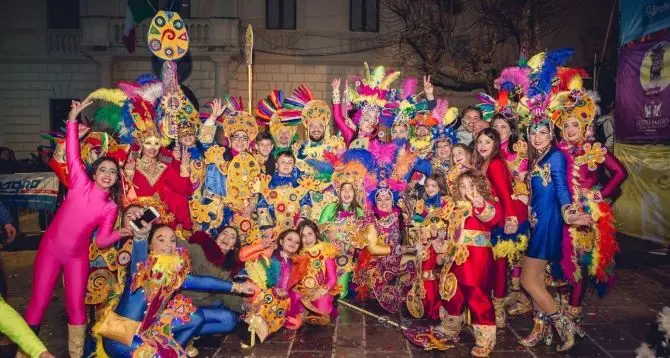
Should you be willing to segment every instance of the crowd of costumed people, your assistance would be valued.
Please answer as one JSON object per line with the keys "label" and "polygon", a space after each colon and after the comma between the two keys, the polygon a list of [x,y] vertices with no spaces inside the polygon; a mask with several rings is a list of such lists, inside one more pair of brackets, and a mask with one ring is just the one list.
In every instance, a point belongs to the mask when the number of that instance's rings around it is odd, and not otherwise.
{"label": "crowd of costumed people", "polygon": [[[627,175],[621,163],[593,138],[593,123],[598,111],[598,95],[583,88],[584,70],[565,66],[574,51],[563,49],[522,57],[516,65],[503,69],[494,83],[495,95],[480,94],[472,106],[459,110],[435,95],[429,77],[418,80],[380,66],[372,68],[365,64],[359,77],[332,80],[332,98],[316,98],[307,83],[288,92],[273,90],[252,109],[245,109],[242,100],[231,96],[212,100],[201,113],[196,100],[179,82],[177,61],[189,51],[184,21],[175,13],[160,11],[151,22],[147,43],[153,54],[163,60],[160,77],[150,75],[92,92],[83,102],[73,101],[63,136],[54,136],[57,146],[51,164],[69,191],[42,239],[35,260],[31,295],[24,315],[27,325],[21,355],[36,356],[45,349],[31,332],[38,332],[61,271],[64,278],[69,354],[80,358],[86,351],[100,357],[194,357],[193,337],[230,333],[242,320],[249,328],[251,342],[263,342],[279,330],[332,324],[342,307],[372,300],[388,313],[434,322],[424,327],[407,318],[402,326],[406,339],[427,349],[447,349],[457,342],[466,325],[475,334],[471,355],[484,358],[494,351],[497,329],[505,327],[508,316],[527,315],[530,332],[518,341],[526,347],[557,342],[557,352],[569,351],[584,334],[582,300],[589,284],[603,296],[611,284],[617,246],[610,199]],[[95,131],[77,122],[80,114],[95,102]]]}

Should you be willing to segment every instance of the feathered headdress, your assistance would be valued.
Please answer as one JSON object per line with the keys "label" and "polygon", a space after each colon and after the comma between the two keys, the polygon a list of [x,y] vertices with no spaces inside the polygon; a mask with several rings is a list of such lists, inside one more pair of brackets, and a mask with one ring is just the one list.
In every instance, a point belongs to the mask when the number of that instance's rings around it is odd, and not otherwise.
{"label": "feathered headdress", "polygon": [[389,106],[390,98],[395,94],[391,92],[390,86],[400,75],[400,71],[391,72],[387,72],[383,66],[378,66],[371,71],[367,63],[364,63],[365,73],[365,77],[355,82],[355,88],[347,88],[347,95],[351,104],[355,105],[358,109],[356,116],[354,118],[354,122],[358,122],[363,115],[368,115],[377,120],[383,108]]}
{"label": "feathered headdress", "polygon": [[119,88],[103,88],[93,91],[87,98],[94,100],[102,100],[110,104],[100,108],[96,114],[96,119],[106,123],[108,127],[119,133],[120,143],[125,144],[140,143],[150,136],[155,136],[160,138],[155,121],[155,112],[154,107],[157,96],[155,89],[156,83],[152,81],[144,84],[128,82],[119,82]]}
{"label": "feathered headdress", "polygon": [[[303,84],[292,91],[291,96],[285,100],[285,108],[298,111],[297,115],[302,119],[302,123],[307,131],[311,121],[316,120],[321,122],[326,129],[326,133],[323,137],[329,137],[329,126],[331,118],[331,110],[329,105],[324,101],[314,99],[314,96],[311,90],[305,85]],[[295,117],[296,113],[288,113],[292,111],[288,111],[284,115],[288,116],[289,115]]]}
{"label": "feathered headdress", "polygon": [[514,66],[503,69],[499,77],[494,82],[494,87],[499,91],[498,95],[497,104],[498,107],[504,107],[510,105],[510,100],[517,102],[527,93],[529,85],[529,75],[532,70],[528,67],[523,67]]}
{"label": "feathered headdress", "polygon": [[528,108],[531,118],[529,129],[531,130],[540,126],[546,126],[552,129],[552,123],[550,119],[551,114],[548,109],[551,98],[553,80],[557,73],[558,67],[564,65],[574,52],[574,49],[560,49],[552,51],[543,56],[542,61],[534,61],[539,56],[537,55],[532,58],[533,62],[529,61],[529,67],[533,68],[530,77],[531,81],[531,85],[528,91],[527,100],[521,102]]}
{"label": "feathered headdress", "polygon": [[432,128],[433,135],[433,139],[435,143],[442,140],[447,139],[453,144],[457,144],[457,137],[454,125],[458,116],[458,108],[449,106],[448,100],[444,99],[438,99],[435,107],[432,111],[432,117],[439,119],[438,125]]}
{"label": "feathered headdress", "polygon": [[252,115],[244,110],[242,98],[235,98],[230,96],[226,96],[222,99],[225,105],[224,113],[221,118],[221,124],[224,130],[224,135],[230,139],[236,131],[244,131],[252,141],[258,133],[258,127],[255,120]]}
{"label": "feathered headdress", "polygon": [[[334,168],[331,180],[333,186],[338,193],[341,189],[341,186],[346,183],[352,184],[355,189],[360,191],[363,187],[364,179],[369,171],[374,169],[375,163],[374,157],[369,151],[362,149],[349,149],[339,156],[329,153],[324,154]],[[362,199],[363,195],[358,196]]]}
{"label": "feathered headdress", "polygon": [[552,84],[554,94],[555,93],[565,91],[569,91],[583,88],[583,79],[590,77],[587,71],[581,68],[558,67],[556,76]]}
{"label": "feathered headdress", "polygon": [[385,192],[389,193],[395,201],[399,198],[399,194],[405,189],[406,183],[402,178],[392,176],[399,161],[399,149],[405,146],[401,146],[396,143],[392,143],[370,142],[369,151],[375,159],[375,168],[368,173],[364,180],[364,184],[365,190],[368,194],[368,206],[373,207],[377,197],[380,193]]}
{"label": "feathered headdress", "polygon": [[300,111],[288,110],[285,107],[285,98],[282,90],[273,89],[265,99],[259,100],[256,111],[257,124],[269,126],[271,135],[276,139],[278,137],[280,129],[286,128],[291,131],[291,137],[295,136],[295,127],[300,121]]}
{"label": "feathered headdress", "polygon": [[[561,92],[555,95],[550,104],[550,109],[552,112],[552,119],[557,127],[562,128],[567,119],[574,118],[579,121],[584,134],[589,125],[591,125],[597,114],[599,109],[596,102],[597,94],[588,92],[581,89],[573,89],[575,90]],[[596,98],[592,98],[594,94]]]}

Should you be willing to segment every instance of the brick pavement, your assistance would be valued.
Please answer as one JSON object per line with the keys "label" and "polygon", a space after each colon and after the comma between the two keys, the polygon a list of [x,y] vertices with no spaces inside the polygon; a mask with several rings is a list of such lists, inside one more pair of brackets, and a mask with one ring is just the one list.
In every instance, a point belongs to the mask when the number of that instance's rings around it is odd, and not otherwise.
{"label": "brick pavement", "polygon": [[[526,334],[530,328],[530,315],[511,319],[507,328],[498,332],[495,357],[634,357],[634,351],[647,334],[657,312],[665,305],[670,305],[670,266],[667,261],[650,265],[648,260],[638,258],[634,265],[623,265],[617,269],[618,280],[615,289],[603,300],[590,291],[585,301],[586,318],[583,325],[588,335],[568,354],[559,355],[553,351],[554,347],[539,347],[528,349],[517,345],[517,338]],[[334,324],[326,327],[304,327],[299,332],[283,331],[274,335],[267,341],[251,349],[242,349],[240,345],[241,339],[249,344],[249,334],[242,325],[232,334],[225,336],[204,337],[196,343],[201,352],[200,357],[304,357],[308,358],[333,357],[369,358],[378,357],[420,357],[445,356],[443,352],[424,352],[406,342],[398,331],[350,309],[341,306],[340,315]],[[9,303],[21,311],[25,306],[30,288],[32,271],[31,264],[34,251],[2,252],[10,279]],[[66,319],[64,311],[62,289],[59,288],[49,309],[40,336],[57,357],[66,357]],[[461,342],[445,354],[450,356],[469,356],[469,351],[474,342],[472,335],[465,331]],[[382,312],[375,304],[367,304],[366,308],[376,313]]]}

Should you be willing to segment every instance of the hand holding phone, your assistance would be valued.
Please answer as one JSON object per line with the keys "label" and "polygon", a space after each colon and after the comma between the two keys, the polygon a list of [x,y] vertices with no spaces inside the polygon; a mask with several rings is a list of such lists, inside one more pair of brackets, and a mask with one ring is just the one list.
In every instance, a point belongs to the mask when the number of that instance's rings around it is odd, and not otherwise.
{"label": "hand holding phone", "polygon": [[144,222],[150,224],[159,218],[160,216],[157,210],[152,207],[148,207],[144,212],[141,217],[137,219],[130,222],[131,227],[136,231],[139,231],[145,226],[141,223]]}

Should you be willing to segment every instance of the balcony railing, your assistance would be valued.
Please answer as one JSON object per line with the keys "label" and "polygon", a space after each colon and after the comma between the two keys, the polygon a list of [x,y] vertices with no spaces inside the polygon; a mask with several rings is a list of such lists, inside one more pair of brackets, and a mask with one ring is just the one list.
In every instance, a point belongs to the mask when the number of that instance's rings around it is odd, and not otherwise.
{"label": "balcony railing", "polygon": [[[240,47],[239,33],[240,29],[239,19],[223,18],[212,18],[194,19],[185,19],[188,28],[190,48],[205,48],[209,51],[230,47]],[[124,18],[82,17],[82,46],[99,48],[104,47],[124,47],[123,40]],[[147,37],[150,21],[147,19],[135,27],[136,43],[138,47],[146,46]]]}
{"label": "balcony railing", "polygon": [[79,52],[80,38],[80,34],[79,30],[51,30],[47,30],[46,43],[46,47],[48,54],[75,54]]}
{"label": "balcony railing", "polygon": [[304,54],[317,55],[333,55],[343,53],[350,53],[361,52],[387,46],[390,44],[390,40],[376,33],[332,32],[323,32],[300,30],[290,30],[284,31],[280,30],[254,29],[255,36],[254,45],[256,49],[273,53],[289,54],[296,55]]}

